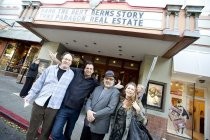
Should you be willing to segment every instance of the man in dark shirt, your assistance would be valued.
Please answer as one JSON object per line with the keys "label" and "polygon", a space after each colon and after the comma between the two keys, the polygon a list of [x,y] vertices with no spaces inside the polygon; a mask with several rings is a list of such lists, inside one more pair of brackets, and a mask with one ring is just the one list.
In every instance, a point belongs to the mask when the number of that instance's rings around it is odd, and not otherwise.
{"label": "man in dark shirt", "polygon": [[[63,103],[56,117],[54,125],[52,131],[52,136],[53,140],[70,140],[70,138],[76,122],[79,116],[81,110],[83,106],[85,100],[88,95],[93,91],[95,87],[99,86],[99,83],[95,79],[91,77],[94,71],[94,67],[92,63],[91,62],[87,62],[85,66],[84,70],[77,68],[72,68],[72,69],[74,73],[74,77],[66,92],[65,97],[63,101]],[[63,136],[63,129],[65,125],[66,121],[67,122],[64,134]]]}
{"label": "man in dark shirt", "polygon": [[[100,85],[100,83],[95,79],[91,77],[94,71],[94,66],[92,62],[86,62],[84,70],[83,70],[79,68],[71,68],[74,73],[74,77],[66,92],[65,97],[63,101],[63,103],[56,117],[54,125],[52,131],[52,136],[53,140],[70,140],[72,132],[74,128],[75,124],[78,119],[81,110],[85,101],[86,97],[87,97],[92,93],[95,88],[96,87]],[[49,54],[52,60],[57,63],[61,63],[60,62],[56,57],[57,54],[53,54],[52,52],[48,52],[51,54]],[[119,89],[123,88],[123,87],[119,82],[118,84],[113,87],[115,87]],[[64,134],[63,136],[63,129],[65,125],[67,122]]]}

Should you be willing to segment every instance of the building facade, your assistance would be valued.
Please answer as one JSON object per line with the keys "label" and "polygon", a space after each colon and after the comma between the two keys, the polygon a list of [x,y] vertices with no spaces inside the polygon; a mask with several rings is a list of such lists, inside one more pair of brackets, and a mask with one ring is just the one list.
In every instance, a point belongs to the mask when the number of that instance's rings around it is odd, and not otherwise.
{"label": "building facade", "polygon": [[[190,122],[187,128],[193,128],[193,133],[191,134],[193,138],[202,139],[209,139],[209,135],[210,123],[208,118],[210,114],[209,113],[210,110],[209,105],[210,105],[209,98],[209,90],[210,84],[209,80],[210,74],[208,70],[210,68],[210,64],[208,62],[210,59],[210,40],[209,42],[210,36],[209,31],[210,25],[209,27],[210,11],[210,4],[207,0],[202,2],[206,4],[205,5],[200,16],[198,20],[198,28],[200,32],[200,38],[188,47],[173,57],[174,66],[172,75],[171,98],[171,102],[175,105],[178,101],[182,103],[184,107],[189,113],[189,119],[186,121]],[[172,128],[169,125],[168,128]],[[173,133],[170,129],[169,131]]]}
{"label": "building facade", "polygon": [[22,6],[21,1],[1,1],[0,6],[1,4],[0,11],[0,59],[0,69],[3,74],[17,77],[19,73],[20,74],[24,73],[27,69],[30,64],[37,55],[41,47],[41,38],[38,37],[17,23],[16,21],[19,17],[20,14],[22,10]]}
{"label": "building facade", "polygon": [[[117,79],[121,80],[123,84],[133,81],[137,83],[141,83],[147,87],[146,92],[146,105],[149,122],[147,126],[154,139],[163,139],[161,138],[172,139],[176,138],[185,139],[195,139],[199,134],[199,138],[210,139],[209,132],[209,120],[205,119],[210,117],[209,111],[208,88],[201,88],[196,84],[199,76],[204,76],[207,82],[210,75],[203,73],[192,73],[189,68],[184,62],[192,64],[192,59],[186,60],[186,48],[202,39],[202,31],[200,36],[199,30],[206,29],[204,33],[208,32],[209,26],[206,27],[210,15],[202,17],[207,20],[203,22],[200,16],[205,4],[201,3],[197,3],[193,4],[183,0],[178,3],[173,2],[151,1],[146,2],[133,0],[122,1],[114,0],[93,1],[83,0],[70,0],[68,1],[58,1],[54,2],[42,1],[22,1],[22,10],[19,15],[17,22],[37,36],[42,39],[42,44],[37,55],[41,60],[42,67],[46,67],[52,63],[48,55],[48,51],[57,52],[59,57],[63,52],[68,51],[75,55],[74,60],[74,66],[79,67],[83,65],[86,60],[93,61],[95,66],[95,75],[100,81],[105,70],[112,69],[116,74]],[[197,75],[194,81],[190,81],[185,78],[189,75]],[[196,114],[200,114],[199,120],[194,119]],[[200,104],[200,98],[205,101],[205,105]],[[200,105],[199,109],[193,107],[198,104]],[[205,62],[209,55],[202,60]],[[199,68],[203,70],[203,66],[199,65]],[[200,42],[201,46],[206,42]],[[209,47],[208,41],[205,47]],[[192,50],[190,46],[189,50]]]}

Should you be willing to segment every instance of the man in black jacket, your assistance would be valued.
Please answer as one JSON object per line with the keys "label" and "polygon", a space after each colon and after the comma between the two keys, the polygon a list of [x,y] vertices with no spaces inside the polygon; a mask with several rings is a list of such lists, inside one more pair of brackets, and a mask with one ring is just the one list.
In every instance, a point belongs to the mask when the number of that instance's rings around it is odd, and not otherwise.
{"label": "man in black jacket", "polygon": [[[53,140],[70,140],[72,132],[74,128],[75,124],[78,119],[81,110],[85,101],[86,97],[88,97],[95,87],[99,86],[99,82],[95,79],[91,77],[94,71],[94,66],[92,62],[86,62],[84,70],[79,68],[70,68],[72,69],[74,73],[74,77],[72,81],[69,85],[67,90],[61,107],[57,114],[52,131],[52,136]],[[56,55],[51,52],[48,52],[51,54],[49,54],[52,60],[57,63],[61,63],[60,62],[57,58],[56,60]],[[63,129],[65,125],[66,123],[66,127],[64,133],[63,135]]]}
{"label": "man in black jacket", "polygon": [[[52,131],[52,136],[53,140],[70,140],[72,132],[74,128],[75,124],[79,117],[80,112],[82,108],[86,98],[92,93],[95,88],[96,87],[100,85],[100,84],[96,79],[92,78],[92,75],[94,71],[94,66],[92,62],[87,61],[85,65],[85,66],[84,70],[79,68],[70,68],[72,69],[74,73],[74,77],[67,90],[61,107],[56,117]],[[50,51],[50,56],[53,61],[57,63],[61,63],[60,62],[57,58],[56,60],[56,54],[51,53]],[[123,86],[119,84],[115,85],[115,87],[119,89],[119,88],[123,88]],[[65,125],[66,123],[66,127],[64,133],[63,135],[63,129]]]}
{"label": "man in black jacket", "polygon": [[[77,68],[72,68],[72,69],[74,73],[74,77],[66,92],[65,97],[63,101],[63,103],[56,117],[54,125],[52,131],[52,136],[53,140],[70,140],[71,135],[74,128],[75,124],[78,119],[81,110],[83,106],[84,102],[86,98],[94,89],[96,87],[99,85],[98,81],[91,77],[94,71],[94,67],[92,63],[88,62],[85,66],[84,70]],[[66,121],[67,122],[64,134],[63,136],[63,129],[65,125]]]}

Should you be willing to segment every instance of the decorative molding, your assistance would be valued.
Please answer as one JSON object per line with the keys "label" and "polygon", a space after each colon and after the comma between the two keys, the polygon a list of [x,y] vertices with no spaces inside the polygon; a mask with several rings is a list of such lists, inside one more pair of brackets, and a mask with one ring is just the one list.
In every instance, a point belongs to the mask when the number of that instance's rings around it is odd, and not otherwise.
{"label": "decorative molding", "polygon": [[32,1],[32,6],[40,8],[39,7],[43,4],[39,1]]}
{"label": "decorative molding", "polygon": [[[178,5],[172,4],[167,4],[165,8],[166,8],[167,12],[166,10],[166,27],[164,31],[163,29],[163,34],[170,35],[174,35],[179,36],[180,33],[179,32],[178,26],[179,20],[178,22],[179,13],[181,9],[182,5],[176,4]],[[170,16],[173,16],[174,17],[174,21],[173,21],[174,23],[172,29],[170,29],[171,25],[170,27],[170,18],[171,20]]]}
{"label": "decorative molding", "polygon": [[40,1],[22,1],[23,3],[22,2],[23,11],[22,11],[20,16],[19,21],[32,22],[33,22],[35,16],[38,10],[42,4]]}
{"label": "decorative molding", "polygon": [[[184,9],[186,14],[185,23],[185,30],[183,35],[185,36],[192,37],[200,37],[198,26],[198,18],[201,13],[203,8],[205,7],[201,5],[200,6],[196,5],[195,6],[191,5],[186,5]],[[190,25],[190,19],[191,15],[194,19],[194,29],[192,30],[190,30],[192,25]]]}

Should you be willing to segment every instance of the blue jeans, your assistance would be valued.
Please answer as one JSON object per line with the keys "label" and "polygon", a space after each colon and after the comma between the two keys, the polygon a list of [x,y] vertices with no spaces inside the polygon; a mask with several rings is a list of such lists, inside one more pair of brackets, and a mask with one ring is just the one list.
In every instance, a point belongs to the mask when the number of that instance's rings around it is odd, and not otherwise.
{"label": "blue jeans", "polygon": [[[53,140],[70,140],[72,132],[74,128],[76,122],[79,116],[80,112],[80,110],[75,110],[67,107],[63,105],[62,105],[56,116],[56,117],[53,127],[52,132],[52,136]],[[67,122],[66,127],[64,134],[63,133],[63,129],[65,125],[65,122],[66,124]]]}

